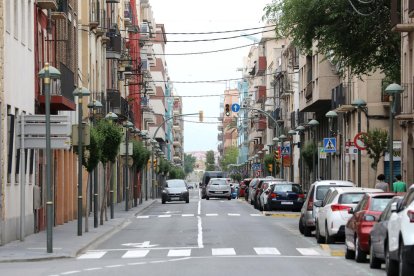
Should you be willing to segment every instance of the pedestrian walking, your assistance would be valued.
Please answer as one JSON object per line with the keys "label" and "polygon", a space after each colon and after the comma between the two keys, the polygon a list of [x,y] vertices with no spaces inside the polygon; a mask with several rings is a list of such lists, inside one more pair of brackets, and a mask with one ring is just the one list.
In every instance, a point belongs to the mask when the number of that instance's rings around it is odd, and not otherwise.
{"label": "pedestrian walking", "polygon": [[387,183],[383,180],[385,180],[385,175],[383,174],[379,174],[377,178],[378,182],[375,184],[375,188],[377,189],[381,189],[385,192],[388,192],[389,191],[389,187],[388,183]]}
{"label": "pedestrian walking", "polygon": [[399,175],[396,175],[396,180],[398,180],[393,183],[393,192],[397,192],[395,193],[402,192],[406,192],[407,190],[406,183],[400,179],[402,179],[402,177],[399,173]]}

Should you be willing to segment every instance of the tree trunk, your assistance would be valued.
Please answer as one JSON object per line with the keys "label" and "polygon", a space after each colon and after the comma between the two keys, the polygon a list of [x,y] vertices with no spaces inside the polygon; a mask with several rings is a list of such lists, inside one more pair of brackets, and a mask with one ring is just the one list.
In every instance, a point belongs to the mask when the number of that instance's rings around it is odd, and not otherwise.
{"label": "tree trunk", "polygon": [[[111,162],[108,162],[110,163],[105,165],[106,167],[105,172],[106,170],[105,185],[104,194],[102,200],[100,216],[100,224],[103,225],[103,217],[105,211],[105,221],[107,221],[108,220],[107,215],[107,195],[109,192],[110,184],[110,180],[112,172],[111,166]],[[108,170],[108,165],[109,167],[109,173]]]}

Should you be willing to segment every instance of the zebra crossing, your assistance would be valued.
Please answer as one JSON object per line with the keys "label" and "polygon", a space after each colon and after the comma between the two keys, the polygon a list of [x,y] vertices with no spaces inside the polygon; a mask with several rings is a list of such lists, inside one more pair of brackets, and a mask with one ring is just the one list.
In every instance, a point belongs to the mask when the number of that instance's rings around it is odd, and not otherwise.
{"label": "zebra crossing", "polygon": [[297,248],[293,251],[283,253],[278,248],[272,247],[256,247],[245,250],[247,249],[223,248],[210,248],[212,249],[201,248],[167,249],[159,249],[155,248],[151,249],[123,249],[101,250],[95,250],[87,251],[76,258],[79,260],[84,260],[101,259],[106,257],[111,258],[132,259],[136,259],[148,257],[150,258],[179,257],[189,257],[212,256],[216,257],[225,256],[249,256],[253,255],[262,256],[314,256],[328,256],[327,252],[322,250],[319,248]]}
{"label": "zebra crossing", "polygon": [[[139,215],[135,217],[138,219],[143,219],[158,218],[162,218],[181,217],[194,217],[198,216],[211,217],[225,216],[230,217],[239,217],[242,215],[238,213],[237,213],[217,214],[219,213],[208,213],[199,215],[195,214],[187,213],[189,214],[168,214],[148,215]],[[254,214],[249,214],[249,216],[254,217],[265,217],[263,216],[265,215],[256,213]]]}

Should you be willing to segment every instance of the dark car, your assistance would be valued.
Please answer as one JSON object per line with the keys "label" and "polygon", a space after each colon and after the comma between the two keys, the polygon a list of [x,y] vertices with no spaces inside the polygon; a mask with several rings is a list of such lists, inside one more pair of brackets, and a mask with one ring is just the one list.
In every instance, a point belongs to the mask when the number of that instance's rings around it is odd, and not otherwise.
{"label": "dark car", "polygon": [[381,268],[381,264],[385,262],[385,253],[386,241],[388,237],[388,223],[392,213],[391,207],[393,203],[399,204],[402,200],[403,196],[396,196],[390,200],[385,208],[379,217],[377,222],[372,228],[370,232],[369,240],[370,254],[370,268]]}
{"label": "dark car", "polygon": [[345,242],[347,251],[346,257],[350,258],[354,257],[357,262],[365,262],[367,254],[369,254],[369,235],[372,228],[387,205],[388,203],[395,195],[394,193],[366,193],[358,204],[354,210],[349,210],[350,215],[352,212],[352,217],[350,218],[345,226]]}
{"label": "dark car", "polygon": [[201,193],[201,197],[202,199],[206,198],[206,188],[211,178],[224,178],[226,177],[226,173],[221,171],[205,171],[203,175],[202,182],[200,183]]}
{"label": "dark car", "polygon": [[162,192],[162,204],[165,204],[165,202],[176,201],[184,201],[189,204],[189,193],[188,189],[187,184],[184,179],[171,179],[166,181],[166,183]]}
{"label": "dark car", "polygon": [[300,185],[292,182],[270,181],[269,184],[270,189],[265,191],[266,195],[264,200],[265,208],[269,210],[279,210],[300,211],[304,203],[305,196]]}

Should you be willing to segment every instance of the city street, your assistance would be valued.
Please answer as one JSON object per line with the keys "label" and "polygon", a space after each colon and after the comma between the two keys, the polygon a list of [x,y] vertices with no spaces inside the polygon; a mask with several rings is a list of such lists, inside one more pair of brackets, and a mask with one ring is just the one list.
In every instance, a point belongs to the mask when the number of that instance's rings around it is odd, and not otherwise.
{"label": "city street", "polygon": [[343,257],[344,245],[340,243],[328,246],[317,245],[314,237],[302,237],[297,229],[297,213],[283,212],[275,212],[264,214],[256,210],[242,199],[225,200],[221,199],[200,200],[197,189],[191,191],[190,203],[176,202],[162,204],[158,201],[131,219],[129,224],[98,244],[94,244],[75,258],[33,262],[5,263],[0,264],[1,275],[112,275],[116,274],[131,275],[248,275],[256,274],[299,275],[384,275],[384,270],[370,270],[368,263],[362,264],[347,260]]}

